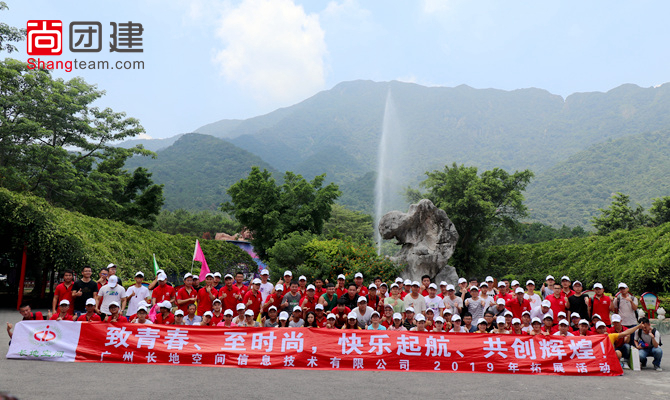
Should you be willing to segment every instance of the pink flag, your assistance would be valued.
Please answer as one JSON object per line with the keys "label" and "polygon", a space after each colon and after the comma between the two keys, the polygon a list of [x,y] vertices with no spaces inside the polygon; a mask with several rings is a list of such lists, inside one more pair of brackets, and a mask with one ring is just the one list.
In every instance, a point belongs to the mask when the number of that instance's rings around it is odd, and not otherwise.
{"label": "pink flag", "polygon": [[201,272],[200,273],[199,278],[201,282],[204,282],[206,275],[211,272],[207,264],[205,257],[201,248],[198,240],[196,240],[195,249],[193,259],[193,261],[200,261],[202,264]]}

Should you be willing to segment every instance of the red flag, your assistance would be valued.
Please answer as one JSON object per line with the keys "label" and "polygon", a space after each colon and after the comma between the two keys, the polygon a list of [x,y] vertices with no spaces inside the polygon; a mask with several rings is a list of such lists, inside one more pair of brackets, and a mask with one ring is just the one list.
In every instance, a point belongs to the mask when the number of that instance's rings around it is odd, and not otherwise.
{"label": "red flag", "polygon": [[200,261],[202,264],[201,272],[200,273],[199,278],[201,282],[204,282],[206,275],[210,270],[207,264],[205,257],[201,248],[198,240],[196,240],[195,249],[193,259],[193,261]]}

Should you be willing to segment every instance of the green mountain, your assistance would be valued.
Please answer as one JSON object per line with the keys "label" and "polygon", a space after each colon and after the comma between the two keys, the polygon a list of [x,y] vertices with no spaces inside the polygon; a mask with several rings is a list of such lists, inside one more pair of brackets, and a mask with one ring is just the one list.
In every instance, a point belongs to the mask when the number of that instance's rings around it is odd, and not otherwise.
{"label": "green mountain", "polygon": [[531,210],[531,220],[556,225],[563,223],[570,226],[580,225],[586,227],[591,227],[591,218],[598,213],[598,209],[610,206],[612,193],[620,192],[630,195],[633,203],[637,202],[647,208],[651,205],[651,199],[670,195],[670,128],[662,131],[628,136],[614,140],[610,139],[605,142],[594,145],[574,155],[545,171],[538,174],[526,191],[526,204]]}
{"label": "green mountain", "polygon": [[226,190],[234,183],[247,176],[252,166],[259,166],[275,173],[275,169],[258,157],[226,141],[211,136],[194,133],[182,135],[173,145],[163,150],[159,150],[155,159],[147,157],[134,157],[127,162],[126,167],[132,169],[140,166],[148,168],[153,174],[152,179],[157,183],[164,184],[165,208],[171,210],[180,208],[189,209],[206,209],[213,210],[218,208],[221,202],[229,200]]}
{"label": "green mountain", "polygon": [[155,152],[164,149],[173,145],[183,134],[179,134],[168,138],[160,139],[133,139],[125,141],[117,145],[118,147],[127,148],[131,148],[141,144],[144,148]]}

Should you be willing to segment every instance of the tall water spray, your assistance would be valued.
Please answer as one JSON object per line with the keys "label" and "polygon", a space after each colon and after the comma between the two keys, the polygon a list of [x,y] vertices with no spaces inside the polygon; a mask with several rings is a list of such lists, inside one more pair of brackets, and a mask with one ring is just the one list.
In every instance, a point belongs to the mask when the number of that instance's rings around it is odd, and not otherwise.
{"label": "tall water spray", "polygon": [[375,187],[375,238],[379,255],[381,251],[382,240],[378,230],[378,224],[382,216],[392,208],[402,204],[402,182],[404,161],[406,156],[403,147],[403,138],[390,88],[388,89],[382,126],[382,132],[379,144],[377,166],[377,175]]}

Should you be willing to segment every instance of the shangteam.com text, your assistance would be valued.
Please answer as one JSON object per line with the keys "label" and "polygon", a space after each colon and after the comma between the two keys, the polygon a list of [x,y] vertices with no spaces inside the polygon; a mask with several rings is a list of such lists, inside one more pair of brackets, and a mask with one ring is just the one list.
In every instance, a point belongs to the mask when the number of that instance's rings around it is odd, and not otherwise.
{"label": "shangteam.com text", "polygon": [[53,60],[44,61],[39,58],[29,58],[27,66],[30,70],[38,69],[61,70],[68,72],[70,72],[74,69],[83,69],[110,70],[114,69],[127,70],[139,70],[144,69],[144,61],[117,61],[112,64],[108,61],[79,61],[76,59],[73,61],[51,61]]}

